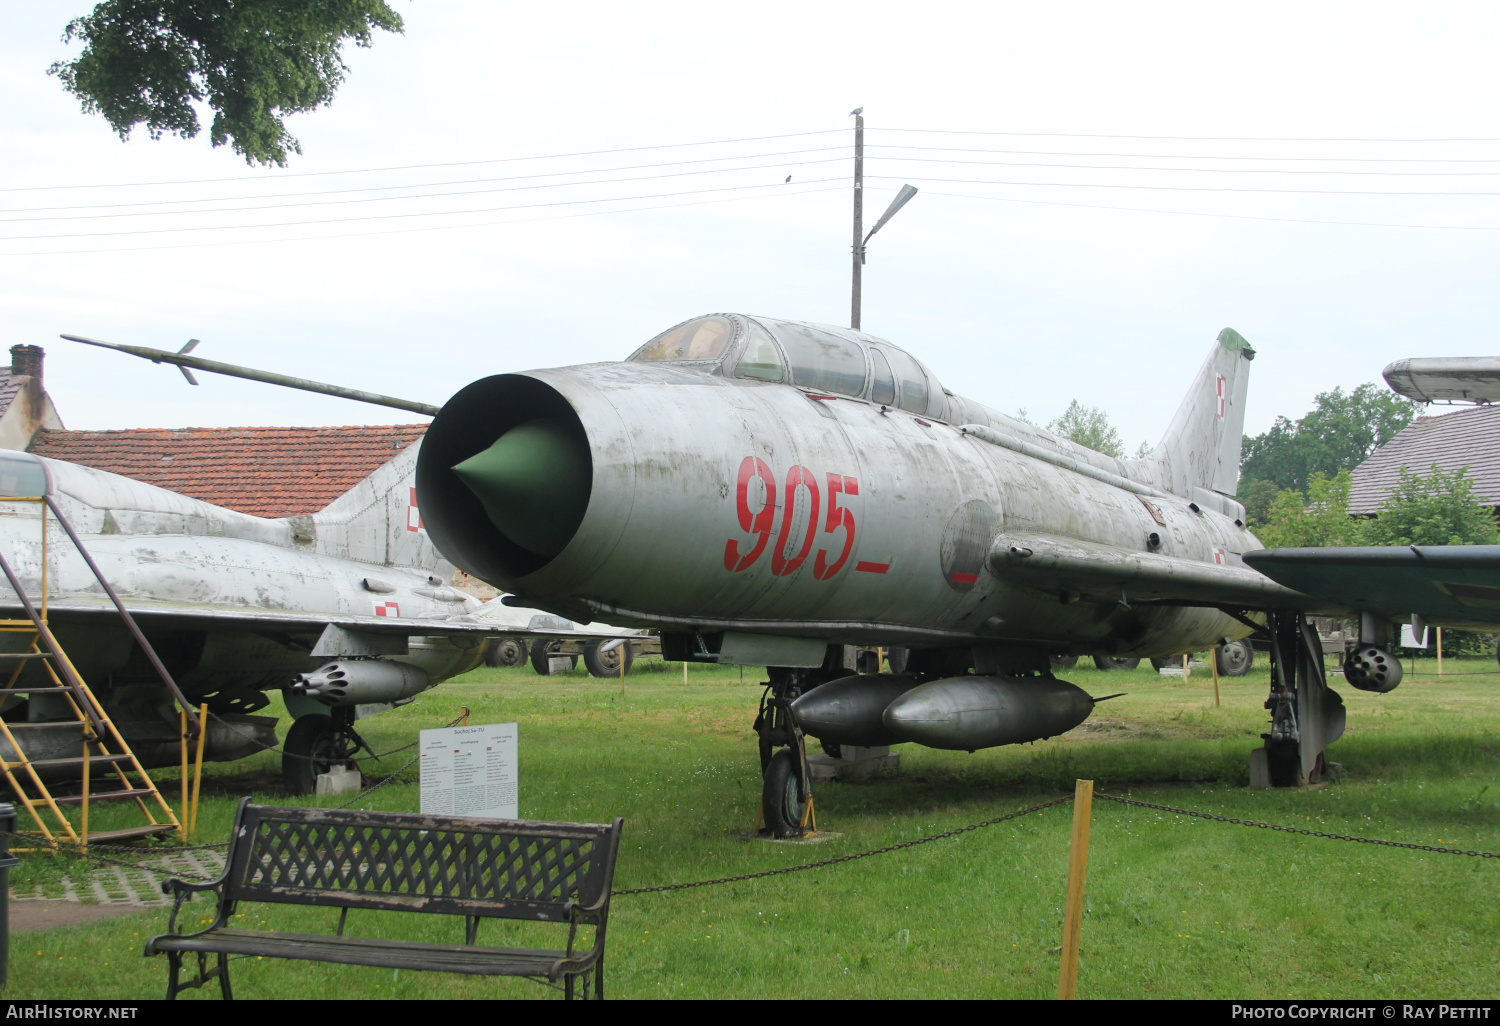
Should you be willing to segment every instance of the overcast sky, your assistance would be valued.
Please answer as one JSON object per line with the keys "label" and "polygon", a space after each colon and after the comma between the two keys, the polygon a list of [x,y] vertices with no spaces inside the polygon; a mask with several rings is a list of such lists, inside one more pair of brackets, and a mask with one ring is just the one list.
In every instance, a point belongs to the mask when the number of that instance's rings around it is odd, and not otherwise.
{"label": "overcast sky", "polygon": [[1396,357],[1494,354],[1500,179],[1496,9],[1492,4],[1141,4],[523,3],[395,0],[407,29],[347,54],[351,73],[330,107],[288,121],[305,150],[283,170],[251,169],[229,149],[199,138],[121,141],[44,72],[79,50],[59,37],[87,1],[3,0],[0,45],[0,313],[4,342],[46,346],[49,388],[69,428],[390,422],[410,418],[392,411],[208,376],[192,389],[174,371],[56,339],[60,331],[167,349],[199,337],[201,355],[438,403],[473,377],[504,371],[622,358],[657,331],[697,313],[730,310],[833,323],[848,322],[851,107],[866,108],[870,221],[904,180],[922,191],[871,243],[863,328],[909,348],[955,392],[1045,422],[1075,398],[1106,409],[1130,446],[1159,437],[1219,329],[1232,325],[1256,346],[1247,431],[1307,411],[1316,392],[1373,380]]}

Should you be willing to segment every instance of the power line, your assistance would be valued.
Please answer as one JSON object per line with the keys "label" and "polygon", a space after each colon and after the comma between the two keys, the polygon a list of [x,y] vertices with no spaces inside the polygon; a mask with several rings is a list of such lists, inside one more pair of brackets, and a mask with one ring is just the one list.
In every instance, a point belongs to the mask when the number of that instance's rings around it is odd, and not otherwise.
{"label": "power line", "polygon": [[[1446,192],[1416,191],[1282,189],[1223,186],[1201,186],[1056,182],[1041,182],[936,178],[913,176],[916,181],[936,182],[944,184],[980,184],[1027,187],[1113,189],[1164,191],[1250,193],[1323,195],[1438,197],[1500,196],[1500,192],[1458,191]],[[902,180],[901,176],[887,176],[866,175],[867,179]]]}
{"label": "power line", "polygon": [[867,143],[866,149],[905,149],[934,152],[990,153],[1008,155],[1141,158],[1152,159],[1265,161],[1272,162],[1371,163],[1428,163],[1449,164],[1484,163],[1489,164],[1500,163],[1500,158],[1437,158],[1302,156],[1266,156],[1244,155],[1229,156],[1206,154],[1176,154],[1045,150],[923,146],[912,144],[888,143]]}
{"label": "power line", "polygon": [[790,187],[787,191],[749,196],[729,197],[599,211],[587,211],[538,217],[471,222],[451,225],[437,225],[358,232],[289,237],[274,239],[245,239],[148,246],[130,246],[99,249],[24,251],[0,255],[0,259],[10,256],[105,254],[245,245],[260,245],[426,232],[457,230],[499,225],[522,224],[557,220],[633,213],[693,206],[805,195],[833,191],[842,191],[843,185],[814,189]]}
{"label": "power line", "polygon": [[100,183],[88,185],[37,186],[0,188],[0,193],[102,188],[129,188],[275,180],[438,168],[556,159],[703,146],[724,145],[839,133],[849,129],[829,129],[815,131],[733,139],[619,148],[556,154],[437,163],[313,172],[203,179],[125,183]]}
{"label": "power line", "polygon": [[[259,229],[320,224],[331,224],[363,221],[489,213],[499,211],[665,198],[686,195],[768,188],[785,188],[783,182],[758,185],[746,185],[673,192],[640,196],[597,198],[446,211],[401,213],[262,224],[229,225],[127,230],[123,231],[0,237],[0,242],[55,239],[107,237],[229,230]],[[829,178],[800,183],[804,185],[843,182],[843,178]]]}
{"label": "power line", "polygon": [[1492,232],[1500,231],[1500,226],[1434,225],[1293,218],[1194,211],[1181,211],[1106,205],[950,193],[928,190],[925,195],[952,198],[976,199],[997,202],[1131,212],[1142,212],[1158,214],[1305,224],[1438,230],[1485,231]]}
{"label": "power line", "polygon": [[1216,136],[1140,135],[1077,133],[1014,132],[912,128],[887,128],[871,129],[882,131],[932,134],[1048,138],[1120,139],[1156,141],[1221,142],[1320,142],[1343,143],[1487,143],[1500,142],[1500,137],[1390,138],[1368,137],[1262,137]]}
{"label": "power line", "polygon": [[[0,213],[23,213],[71,210],[116,209],[127,207],[160,206],[197,203],[299,198],[310,196],[332,196],[358,193],[416,189],[456,185],[464,185],[605,173],[737,160],[765,159],[772,157],[844,151],[846,147],[820,147],[810,149],[633,165],[488,178],[414,183],[402,185],[366,186],[349,189],[318,190],[293,193],[267,193],[245,196],[225,196],[123,203],[68,205],[49,207],[11,208]],[[422,198],[415,196],[391,198]]]}
{"label": "power line", "polygon": [[1119,170],[1210,174],[1345,175],[1416,177],[1449,176],[1500,176],[1500,171],[1410,171],[1267,168],[1199,168],[1169,167],[1153,165],[1081,164],[1040,162],[966,160],[957,158],[907,157],[896,155],[883,155],[880,159],[931,163],[1007,167],[1026,167],[1089,170]]}
{"label": "power line", "polygon": [[624,183],[720,173],[728,173],[832,163],[845,158],[825,158],[821,159],[739,167],[708,169],[582,182],[545,183],[405,196],[388,196],[333,200],[318,200],[295,203],[285,203],[183,210],[152,211],[13,218],[0,216],[0,223],[49,222],[106,219],[129,217],[155,217],[214,214],[228,212],[255,211],[413,200],[572,187]]}

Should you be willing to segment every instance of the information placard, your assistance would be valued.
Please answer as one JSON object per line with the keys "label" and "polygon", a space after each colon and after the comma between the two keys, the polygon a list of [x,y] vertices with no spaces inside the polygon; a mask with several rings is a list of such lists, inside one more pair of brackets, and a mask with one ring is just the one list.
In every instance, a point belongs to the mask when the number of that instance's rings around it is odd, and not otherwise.
{"label": "information placard", "polygon": [[420,730],[420,806],[422,814],[451,815],[478,818],[518,819],[517,723],[506,723]]}

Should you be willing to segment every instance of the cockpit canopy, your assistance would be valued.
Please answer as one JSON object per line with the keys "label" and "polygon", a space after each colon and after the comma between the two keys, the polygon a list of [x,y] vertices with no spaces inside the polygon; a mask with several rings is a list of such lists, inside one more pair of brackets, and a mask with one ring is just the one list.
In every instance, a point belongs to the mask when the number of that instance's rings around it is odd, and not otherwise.
{"label": "cockpit canopy", "polygon": [[631,361],[685,363],[725,377],[789,384],[805,389],[851,397],[943,420],[947,411],[944,389],[925,367],[897,346],[850,329],[734,314],[713,314],[686,321],[657,336],[630,357]]}

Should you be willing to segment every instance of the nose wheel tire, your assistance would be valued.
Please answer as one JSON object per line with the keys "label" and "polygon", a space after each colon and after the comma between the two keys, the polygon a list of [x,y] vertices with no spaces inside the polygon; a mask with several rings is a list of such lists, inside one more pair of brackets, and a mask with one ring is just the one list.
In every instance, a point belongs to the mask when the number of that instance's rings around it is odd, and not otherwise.
{"label": "nose wheel tire", "polygon": [[1067,670],[1075,668],[1080,658],[1076,655],[1054,655],[1049,657],[1050,667],[1055,670]]}
{"label": "nose wheel tire", "polygon": [[804,808],[800,761],[795,748],[783,748],[775,753],[766,769],[763,780],[762,810],[764,825],[776,837],[796,836],[800,834]]}
{"label": "nose wheel tire", "polygon": [[283,748],[282,775],[293,794],[305,795],[314,793],[318,776],[345,762],[348,757],[342,750],[340,734],[331,717],[320,715],[308,715],[296,719],[286,736]]}
{"label": "nose wheel tire", "polygon": [[1140,663],[1140,658],[1115,658],[1103,656],[1094,656],[1095,667],[1100,670],[1134,670]]}

